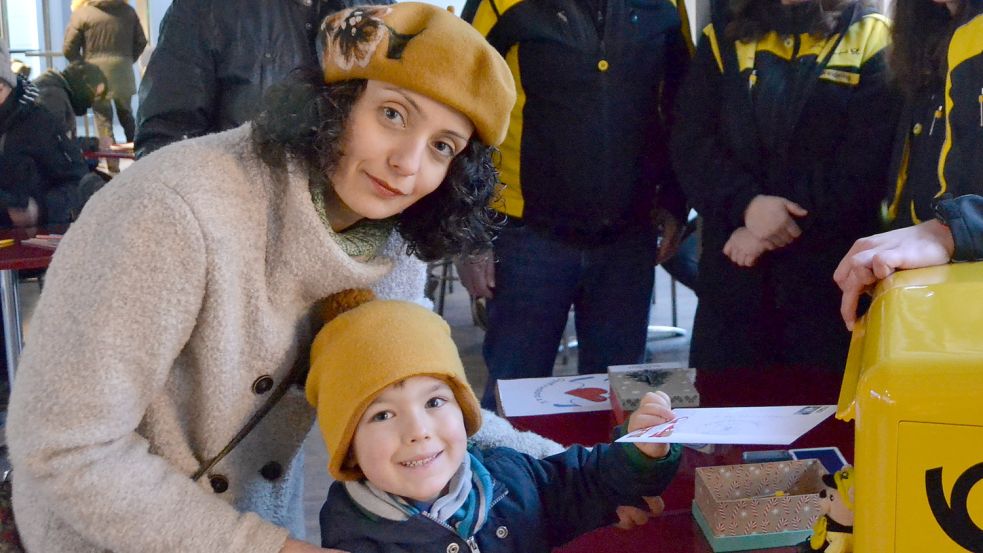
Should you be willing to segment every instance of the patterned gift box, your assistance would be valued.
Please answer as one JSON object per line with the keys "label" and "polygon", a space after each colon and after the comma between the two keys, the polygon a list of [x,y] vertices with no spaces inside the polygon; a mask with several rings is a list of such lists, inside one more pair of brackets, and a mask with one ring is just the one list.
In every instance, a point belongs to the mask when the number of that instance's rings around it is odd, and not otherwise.
{"label": "patterned gift box", "polygon": [[684,407],[698,407],[700,403],[700,396],[694,385],[697,369],[684,367],[673,363],[650,363],[642,364],[608,366],[608,372],[610,391],[610,398],[616,421],[621,424],[638,408],[641,399],[646,393],[661,390],[669,395],[673,408]]}
{"label": "patterned gift box", "polygon": [[696,468],[695,478],[694,515],[715,551],[731,551],[762,547],[775,547],[796,544],[808,538],[812,527],[819,515],[820,500],[818,494],[824,487],[820,477],[827,472],[817,460],[803,460]]}

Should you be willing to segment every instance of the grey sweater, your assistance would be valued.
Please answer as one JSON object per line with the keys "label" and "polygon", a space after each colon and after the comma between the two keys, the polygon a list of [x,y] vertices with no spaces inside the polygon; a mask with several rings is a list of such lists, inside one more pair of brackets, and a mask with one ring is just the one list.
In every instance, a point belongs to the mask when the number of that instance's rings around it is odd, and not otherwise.
{"label": "grey sweater", "polygon": [[[44,292],[33,319],[11,400],[7,433],[14,472],[15,514],[24,543],[31,552],[277,552],[291,529],[303,527],[298,453],[315,415],[298,389],[290,391],[252,434],[196,484],[188,478],[204,460],[215,455],[269,396],[252,388],[259,377],[282,381],[298,358],[305,359],[313,331],[312,306],[321,298],[346,288],[372,286],[380,297],[416,299],[422,295],[424,272],[420,261],[397,254],[401,242],[394,237],[387,246],[388,255],[368,263],[345,256],[315,213],[304,172],[293,166],[286,174],[274,174],[252,155],[246,127],[174,144],[136,163],[94,196],[62,242],[49,269]],[[486,440],[491,443],[528,442],[521,449],[551,451],[556,448],[491,421],[498,436]],[[260,471],[274,462],[284,470],[270,481]],[[209,481],[220,474],[229,485],[218,494]]]}

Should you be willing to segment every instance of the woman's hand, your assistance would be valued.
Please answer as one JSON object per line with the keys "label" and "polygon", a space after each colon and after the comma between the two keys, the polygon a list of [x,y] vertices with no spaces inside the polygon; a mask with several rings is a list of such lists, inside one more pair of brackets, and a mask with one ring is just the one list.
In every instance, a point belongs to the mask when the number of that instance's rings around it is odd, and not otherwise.
{"label": "woman's hand", "polygon": [[921,224],[863,238],[857,240],[838,265],[833,277],[843,293],[841,304],[841,315],[848,329],[852,331],[856,320],[858,302],[861,295],[874,286],[876,282],[892,274],[898,269],[911,269],[948,263],[953,255],[954,245],[951,230],[936,219]]}
{"label": "woman's hand", "polygon": [[745,226],[757,237],[768,242],[773,249],[786,246],[801,235],[801,231],[794,218],[804,217],[809,213],[796,203],[778,196],[758,195],[750,203],[745,211]]}
{"label": "woman's hand", "polygon": [[752,267],[763,253],[772,249],[768,242],[757,237],[746,227],[739,227],[732,234],[725,245],[722,251],[732,262],[741,267]]}
{"label": "woman's hand", "polygon": [[492,299],[495,283],[494,252],[490,251],[473,258],[455,258],[455,265],[462,284],[473,297]]}
{"label": "woman's hand", "polygon": [[[660,390],[656,392],[648,392],[642,397],[638,409],[633,412],[629,418],[627,432],[632,432],[636,430],[658,425],[674,420],[675,416],[671,410],[671,401],[668,395]],[[669,443],[647,443],[635,442],[634,444],[641,452],[650,457],[655,458],[665,457],[669,452]]]}
{"label": "woman's hand", "polygon": [[323,553],[327,552],[334,553],[348,553],[346,552],[334,549],[326,549],[318,547],[308,543],[292,539],[288,539],[284,546],[280,551],[280,553]]}

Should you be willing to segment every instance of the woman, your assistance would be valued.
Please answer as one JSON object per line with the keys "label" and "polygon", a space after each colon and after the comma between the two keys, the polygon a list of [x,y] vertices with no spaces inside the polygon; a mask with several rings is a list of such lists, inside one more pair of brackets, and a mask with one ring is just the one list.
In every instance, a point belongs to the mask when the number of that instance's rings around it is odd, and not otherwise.
{"label": "woman", "polygon": [[[983,3],[979,0],[899,0],[896,6],[893,53],[890,62],[898,84],[905,93],[905,106],[896,136],[892,172],[895,188],[886,213],[893,231],[858,240],[841,261],[833,277],[842,290],[841,315],[848,329],[852,329],[857,317],[859,300],[864,292],[897,269],[913,268],[959,260],[979,259],[979,196],[983,191],[983,74]],[[975,212],[950,206],[973,206]]]}
{"label": "woman", "polygon": [[[892,173],[894,188],[887,211],[891,228],[899,228],[931,220],[934,216],[933,201],[945,193],[957,195],[983,193],[983,185],[978,177],[983,167],[983,121],[980,117],[980,83],[983,78],[983,18],[978,17],[983,10],[983,2],[976,0],[955,0],[944,2],[929,0],[899,0],[896,5],[893,33],[894,48],[889,60],[897,85],[904,92],[905,104],[895,139]],[[944,153],[943,164],[938,163]]]}
{"label": "woman", "polygon": [[423,292],[424,272],[400,253],[406,248],[425,259],[485,249],[489,240],[486,207],[496,181],[488,154],[503,139],[515,93],[505,61],[468,25],[444,11],[421,3],[343,11],[325,21],[323,73],[278,86],[259,120],[236,129],[174,144],[139,161],[97,195],[62,241],[48,275],[12,396],[7,435],[15,471],[15,510],[23,540],[30,551],[174,552],[179,551],[278,552],[321,551],[287,536],[302,534],[300,448],[314,418],[301,390],[293,385],[249,436],[196,482],[189,478],[222,449],[291,374],[293,365],[306,363],[317,300],[344,289],[371,286],[383,297],[413,299]]}
{"label": "woman", "polygon": [[113,127],[113,106],[127,142],[132,142],[136,133],[131,101],[136,89],[133,67],[148,43],[135,9],[124,0],[90,0],[75,7],[67,26],[63,43],[63,54],[71,62],[84,60],[98,66],[108,80],[107,96],[97,99],[92,105],[99,137],[115,143]]}
{"label": "woman", "polygon": [[878,199],[886,171],[896,107],[884,78],[884,52],[890,36],[886,19],[852,0],[734,0],[715,4],[712,23],[704,31],[693,65],[681,92],[673,144],[674,165],[688,198],[704,218],[703,248],[698,285],[699,303],[693,330],[690,363],[697,368],[719,368],[773,365],[842,368],[849,337],[838,322],[838,292],[829,277],[843,251],[857,238],[876,228]]}

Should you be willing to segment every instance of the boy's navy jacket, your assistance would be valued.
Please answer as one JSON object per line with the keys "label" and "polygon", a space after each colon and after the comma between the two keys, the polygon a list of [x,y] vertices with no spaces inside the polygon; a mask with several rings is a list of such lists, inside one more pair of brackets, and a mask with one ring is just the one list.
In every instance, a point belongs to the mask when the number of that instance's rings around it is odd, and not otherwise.
{"label": "boy's navy jacket", "polygon": [[320,514],[322,546],[357,553],[392,553],[462,551],[500,552],[523,553],[545,553],[584,533],[617,521],[616,507],[620,505],[640,505],[641,497],[661,494],[674,476],[680,460],[680,447],[674,444],[666,458],[656,460],[645,457],[633,445],[601,444],[590,450],[576,445],[563,452],[540,460],[508,448],[495,448],[481,452],[472,448],[471,452],[484,464],[494,480],[493,502],[488,520],[472,539],[464,540],[452,529],[421,514],[404,521],[386,520],[367,514],[353,502],[341,483],[334,483]]}

